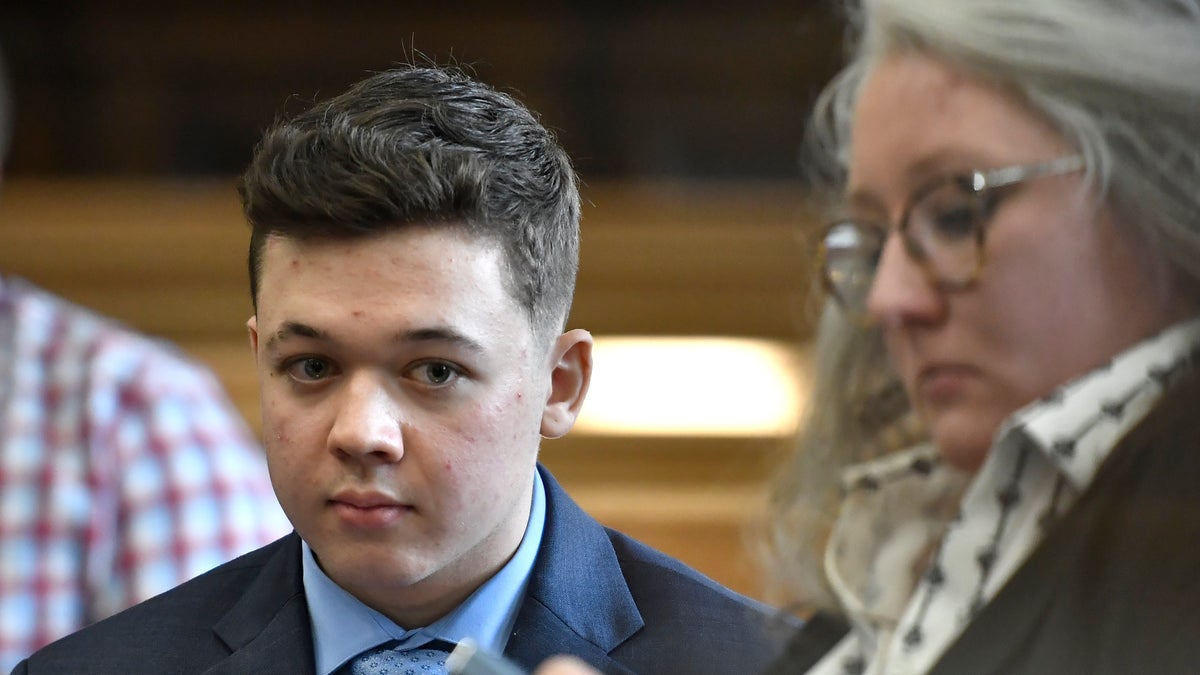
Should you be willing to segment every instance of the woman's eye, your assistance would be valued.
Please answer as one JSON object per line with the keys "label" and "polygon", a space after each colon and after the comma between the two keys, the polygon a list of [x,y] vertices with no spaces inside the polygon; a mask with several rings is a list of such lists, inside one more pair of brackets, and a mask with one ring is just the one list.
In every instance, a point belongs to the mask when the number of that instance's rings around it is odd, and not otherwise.
{"label": "woman's eye", "polygon": [[927,194],[915,204],[909,216],[909,226],[915,236],[922,240],[931,240],[931,243],[955,243],[966,240],[973,240],[981,226],[984,215],[982,205],[977,195],[964,192],[963,188],[955,183],[947,183]]}
{"label": "woman's eye", "polygon": [[448,363],[442,362],[429,362],[420,365],[415,368],[414,372],[419,380],[426,384],[434,386],[440,386],[448,384],[454,381],[461,373],[456,367]]}
{"label": "woman's eye", "polygon": [[946,208],[936,213],[933,222],[936,233],[943,239],[954,240],[973,236],[977,227],[977,210],[966,204],[959,204],[952,207]]}
{"label": "woman's eye", "polygon": [[286,366],[287,373],[296,380],[306,382],[318,381],[329,377],[333,369],[331,364],[325,359],[314,357],[306,357],[294,361]]}

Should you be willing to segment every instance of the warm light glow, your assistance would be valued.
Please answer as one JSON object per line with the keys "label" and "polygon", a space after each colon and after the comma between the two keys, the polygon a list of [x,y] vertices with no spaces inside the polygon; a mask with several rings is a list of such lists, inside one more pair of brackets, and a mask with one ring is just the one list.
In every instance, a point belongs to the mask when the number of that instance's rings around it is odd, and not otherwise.
{"label": "warm light glow", "polygon": [[802,405],[807,369],[801,353],[794,344],[766,340],[706,337],[596,337],[593,379],[575,433],[618,435],[739,436],[779,436],[794,433]]}

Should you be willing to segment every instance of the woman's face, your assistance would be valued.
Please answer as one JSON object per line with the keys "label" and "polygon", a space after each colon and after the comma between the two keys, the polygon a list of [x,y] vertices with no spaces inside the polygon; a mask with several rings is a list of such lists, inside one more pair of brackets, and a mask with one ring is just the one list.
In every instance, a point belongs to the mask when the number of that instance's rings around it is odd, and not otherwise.
{"label": "woman's face", "polygon": [[[1002,199],[988,220],[984,267],[977,281],[963,290],[948,290],[934,285],[895,235],[887,239],[868,301],[869,316],[883,328],[890,358],[931,437],[948,463],[972,472],[981,465],[999,425],[1014,411],[1100,365],[1133,344],[1183,317],[1185,312],[1169,304],[1171,273],[1127,228],[1118,226],[1109,212],[1081,197],[1082,172],[1035,179],[1018,185]],[[1009,91],[964,74],[931,57],[913,53],[895,55],[880,62],[864,84],[854,117],[847,200],[853,215],[895,225],[913,193],[937,178],[966,171],[994,169],[1058,158],[1073,152],[1051,126],[1035,116]]]}

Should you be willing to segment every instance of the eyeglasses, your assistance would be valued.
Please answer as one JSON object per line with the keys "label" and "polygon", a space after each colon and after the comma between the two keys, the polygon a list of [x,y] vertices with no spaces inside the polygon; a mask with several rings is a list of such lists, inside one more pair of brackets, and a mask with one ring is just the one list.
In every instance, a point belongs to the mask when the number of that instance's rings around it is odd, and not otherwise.
{"label": "eyeglasses", "polygon": [[[964,289],[977,279],[983,267],[986,227],[998,204],[1010,191],[1005,189],[1036,178],[1065,174],[1081,170],[1086,166],[1082,156],[1071,155],[1052,160],[985,171],[974,171],[948,176],[933,182],[916,192],[902,213],[897,229],[907,253],[940,288]],[[864,313],[883,248],[889,234],[886,224],[843,217],[832,222],[822,238],[820,257],[823,279],[826,289],[844,309],[857,314]]]}

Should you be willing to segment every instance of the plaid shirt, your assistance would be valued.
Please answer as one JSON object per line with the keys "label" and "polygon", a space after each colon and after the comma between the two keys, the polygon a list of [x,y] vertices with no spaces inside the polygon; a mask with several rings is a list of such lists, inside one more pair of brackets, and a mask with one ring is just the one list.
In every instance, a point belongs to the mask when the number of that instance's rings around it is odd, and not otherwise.
{"label": "plaid shirt", "polygon": [[291,530],[271,490],[260,449],[211,374],[165,345],[134,334],[17,279],[0,277],[0,672],[7,673],[21,659],[48,642],[159,593]]}

